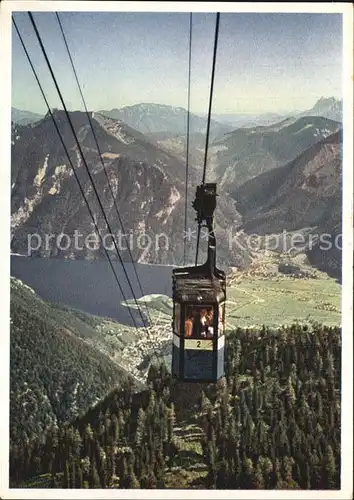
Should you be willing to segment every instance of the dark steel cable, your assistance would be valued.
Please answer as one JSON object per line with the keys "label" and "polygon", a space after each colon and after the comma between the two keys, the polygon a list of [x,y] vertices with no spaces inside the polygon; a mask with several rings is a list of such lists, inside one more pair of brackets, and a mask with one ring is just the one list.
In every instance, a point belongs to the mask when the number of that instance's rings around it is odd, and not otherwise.
{"label": "dark steel cable", "polygon": [[[79,81],[77,73],[71,54],[60,18],[58,12],[55,12],[56,16],[60,29],[71,64],[76,81],[81,97],[90,126],[95,142],[100,161],[103,168],[108,185],[110,193],[112,197],[114,205],[121,228],[122,228],[126,243],[137,281],[142,297],[146,294],[144,294],[140,279],[137,271],[135,262],[132,255],[128,239],[125,230],[123,223],[114,195],[108,175],[106,167],[104,163],[98,141],[88,109],[86,103],[83,93],[81,85]],[[146,302],[144,299],[144,303],[149,320],[150,324],[152,324],[152,322],[148,307]]]}
{"label": "dark steel cable", "polygon": [[[19,30],[15,21],[12,16],[12,20],[21,43],[26,56],[36,80],[41,93],[47,107],[49,113],[59,137],[77,182],[81,193],[83,197],[90,215],[92,219],[97,233],[100,239],[102,244],[103,244],[103,239],[100,233],[93,213],[90,207],[83,188],[80,181],[77,173],[71,159],[67,148],[65,144],[57,123],[54,117],[47,99],[42,86],[39,80],[38,76]],[[113,273],[118,285],[120,291],[125,302],[127,305],[127,300],[107,250],[104,245],[103,246],[108,260]],[[129,306],[128,305],[128,310],[132,319],[134,326],[138,331],[138,326]]]}
{"label": "dark steel cable", "polygon": [[197,240],[196,255],[195,266],[199,265],[198,264],[198,255],[200,240],[201,224],[199,221],[198,226]]}
{"label": "dark steel cable", "polygon": [[[213,93],[216,62],[217,47],[218,41],[219,25],[220,13],[217,11],[216,16],[215,32],[214,45],[213,58],[212,67],[211,84],[210,88],[209,105],[207,123],[206,140],[203,171],[202,184],[205,184],[206,173],[207,157],[209,144],[210,124],[211,120],[212,104]],[[195,265],[198,266],[198,257],[200,237],[201,228],[201,224],[202,223],[198,222],[198,231],[196,251]]]}
{"label": "dark steel cable", "polygon": [[[97,233],[102,243],[103,244],[103,239],[100,233],[93,214],[87,200],[83,189],[70,157],[70,155],[64,142],[60,131],[49,105],[36,71],[34,67],[21,35],[14,19],[12,16],[12,20],[15,26],[18,35],[27,58],[40,90],[49,112],[51,118],[68,159],[87,207],[94,224]],[[128,307],[128,311],[131,317],[136,330],[139,333],[138,327],[135,319],[127,302],[127,299],[122,288],[108,252],[103,245],[107,257],[109,263],[125,303]],[[159,362],[160,358],[154,348],[152,348],[153,353]],[[142,350],[140,346],[138,349]]]}
{"label": "dark steel cable", "polygon": [[[99,196],[91,174],[85,159],[81,146],[79,142],[68,111],[65,104],[63,97],[49,60],[40,35],[32,14],[30,11],[28,14],[33,27],[49,70],[56,88],[66,116],[77,145],[81,157],[96,196],[105,221],[110,234],[112,233],[109,222],[107,219],[102,203]],[[133,296],[137,308],[145,329],[146,329],[145,319],[142,314],[140,307],[138,303],[128,275],[115,240],[112,235],[112,240],[127,281]]]}
{"label": "dark steel cable", "polygon": [[188,208],[187,204],[188,194],[188,186],[189,164],[189,150],[190,128],[190,97],[191,75],[191,62],[192,40],[192,13],[190,13],[189,34],[189,54],[188,77],[188,96],[187,125],[186,152],[186,167],[185,190],[185,208],[184,231],[184,265],[186,265],[186,250],[187,228],[187,214]]}
{"label": "dark steel cable", "polygon": [[214,84],[216,61],[217,47],[218,41],[219,25],[220,13],[217,13],[216,16],[215,34],[214,43],[214,47],[212,68],[211,83],[209,101],[209,105],[206,136],[206,141],[204,161],[202,184],[205,184],[206,172],[207,158],[209,142],[210,127],[212,107],[212,103]]}

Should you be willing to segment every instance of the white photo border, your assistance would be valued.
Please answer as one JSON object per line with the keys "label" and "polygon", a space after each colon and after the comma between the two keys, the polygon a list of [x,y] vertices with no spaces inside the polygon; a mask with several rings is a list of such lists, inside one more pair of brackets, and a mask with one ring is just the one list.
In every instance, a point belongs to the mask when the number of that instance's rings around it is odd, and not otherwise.
{"label": "white photo border", "polygon": [[[283,499],[340,499],[347,500],[353,496],[353,290],[353,6],[349,3],[330,2],[326,3],[305,2],[301,3],[225,2],[179,2],[87,1],[3,0],[0,4],[0,50],[1,60],[0,101],[0,187],[1,191],[0,202],[2,244],[0,248],[0,270],[2,299],[0,303],[0,316],[2,320],[0,355],[0,388],[1,400],[0,423],[0,499],[17,499],[36,498],[40,499],[119,498],[188,498]],[[342,286],[342,354],[341,450],[341,490],[334,491],[292,490],[245,490],[121,490],[9,489],[9,350],[10,286],[10,166],[11,148],[10,142],[11,126],[11,17],[12,11],[82,11],[99,12],[103,11],[180,12],[233,12],[340,13],[343,17],[343,215]]]}

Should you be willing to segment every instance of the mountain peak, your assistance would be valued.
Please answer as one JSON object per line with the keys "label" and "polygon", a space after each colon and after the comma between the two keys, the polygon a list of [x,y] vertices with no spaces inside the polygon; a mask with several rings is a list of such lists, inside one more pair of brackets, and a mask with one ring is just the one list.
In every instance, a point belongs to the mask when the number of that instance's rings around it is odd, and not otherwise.
{"label": "mountain peak", "polygon": [[20,125],[26,125],[39,121],[43,116],[40,114],[33,112],[12,107],[11,110],[11,120],[15,123],[19,124]]}
{"label": "mountain peak", "polygon": [[332,96],[333,97],[326,97],[322,96],[317,100],[316,104],[325,104],[323,103],[329,104],[333,104],[340,101],[336,99],[336,98]]}
{"label": "mountain peak", "polygon": [[316,102],[312,108],[303,112],[298,116],[319,116],[333,120],[338,122],[342,122],[342,100],[338,99],[334,97],[327,97],[321,96]]}
{"label": "mountain peak", "polygon": [[[178,107],[165,104],[149,103],[141,103],[123,107],[119,109],[105,110],[98,111],[99,113],[108,117],[121,120],[128,125],[144,134],[169,134],[173,137],[186,134],[187,126],[187,110],[182,107]],[[207,126],[207,120],[195,114],[191,113],[190,115],[191,133],[205,133]],[[220,137],[225,133],[230,131],[231,127],[213,120],[212,123],[212,135]]]}

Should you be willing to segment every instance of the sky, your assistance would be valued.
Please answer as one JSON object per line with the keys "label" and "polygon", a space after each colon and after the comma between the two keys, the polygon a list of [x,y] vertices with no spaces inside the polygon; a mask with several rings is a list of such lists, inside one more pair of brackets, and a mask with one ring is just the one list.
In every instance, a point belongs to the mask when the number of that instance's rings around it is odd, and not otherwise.
{"label": "sky", "polygon": [[[342,14],[276,13],[221,13],[219,31],[213,101],[213,113],[261,114],[269,112],[282,113],[309,109],[321,96],[341,98],[342,76]],[[89,110],[111,109],[146,102],[187,107],[189,40],[189,13],[117,12],[59,12],[60,18]],[[208,107],[215,25],[215,13],[193,13],[191,68],[191,111],[198,113],[207,113]],[[34,18],[69,110],[84,110],[80,95],[54,12],[34,12]],[[16,32],[13,28],[12,73],[12,107],[44,114],[46,108]],[[62,108],[27,13],[19,12],[13,14],[51,106]]]}

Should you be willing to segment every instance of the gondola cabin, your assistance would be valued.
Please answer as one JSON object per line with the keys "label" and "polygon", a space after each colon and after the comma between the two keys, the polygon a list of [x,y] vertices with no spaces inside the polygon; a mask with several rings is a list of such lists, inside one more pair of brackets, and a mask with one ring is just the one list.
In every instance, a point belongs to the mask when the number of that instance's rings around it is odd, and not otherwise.
{"label": "gondola cabin", "polygon": [[173,270],[173,301],[174,305],[173,314],[172,371],[173,376],[183,381],[214,382],[224,376],[225,319],[226,281],[224,272],[216,268],[215,239],[212,224],[212,217],[215,206],[216,184],[207,184],[197,188],[197,196],[194,205],[198,213],[197,221],[206,220],[206,226],[209,230],[208,251],[208,258],[205,264],[193,267],[177,268]]}

